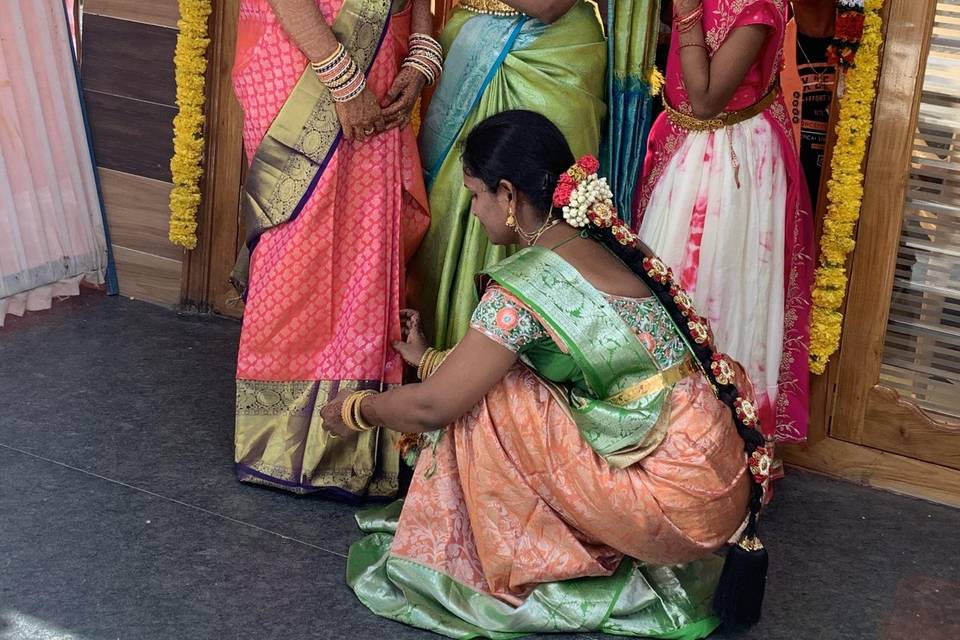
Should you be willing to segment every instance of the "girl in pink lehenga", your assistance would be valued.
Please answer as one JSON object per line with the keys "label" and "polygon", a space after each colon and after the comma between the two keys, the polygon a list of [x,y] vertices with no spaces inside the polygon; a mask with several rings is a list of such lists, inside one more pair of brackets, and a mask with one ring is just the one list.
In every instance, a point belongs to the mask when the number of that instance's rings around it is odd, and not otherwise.
{"label": "girl in pink lehenga", "polygon": [[243,191],[250,257],[246,303],[237,368],[236,468],[239,479],[302,493],[324,489],[358,495],[392,496],[397,492],[398,455],[391,437],[374,433],[350,444],[330,440],[321,428],[318,408],[342,389],[381,388],[401,382],[402,362],[388,345],[399,337],[405,263],[427,228],[426,198],[414,133],[408,125],[411,108],[427,80],[424,74],[404,63],[417,39],[411,37],[411,23],[421,31],[430,30],[429,2],[414,0],[395,8],[386,0],[241,0],[237,57],[233,74],[236,94],[244,110],[244,143],[251,164]]}
{"label": "girl in pink lehenga", "polygon": [[778,89],[787,6],[787,0],[675,0],[674,25],[663,97],[667,109],[652,127],[643,178],[637,189],[635,223],[642,241],[670,265],[715,329],[717,345],[745,366],[755,386],[764,434],[781,442],[800,442],[806,438],[808,389],[807,363],[813,242],[812,219],[786,107]]}

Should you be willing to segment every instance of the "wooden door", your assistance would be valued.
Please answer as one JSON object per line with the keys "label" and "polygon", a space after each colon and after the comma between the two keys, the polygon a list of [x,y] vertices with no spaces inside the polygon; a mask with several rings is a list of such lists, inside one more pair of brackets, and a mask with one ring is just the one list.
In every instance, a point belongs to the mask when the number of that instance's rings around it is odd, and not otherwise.
{"label": "wooden door", "polygon": [[207,311],[237,317],[242,314],[242,303],[229,283],[229,277],[244,236],[239,207],[243,173],[246,166],[242,144],[242,111],[233,91],[231,73],[235,54],[239,0],[220,0],[213,3],[213,12],[209,20],[211,43],[208,50],[206,123],[205,132],[206,145],[201,207],[198,213],[197,248],[188,253],[182,281],[181,300],[185,308],[203,312]]}
{"label": "wooden door", "polygon": [[874,131],[866,172],[863,209],[853,261],[843,340],[837,366],[833,416],[828,433],[833,438],[953,469],[960,469],[960,0],[891,0],[887,15],[887,32]]}

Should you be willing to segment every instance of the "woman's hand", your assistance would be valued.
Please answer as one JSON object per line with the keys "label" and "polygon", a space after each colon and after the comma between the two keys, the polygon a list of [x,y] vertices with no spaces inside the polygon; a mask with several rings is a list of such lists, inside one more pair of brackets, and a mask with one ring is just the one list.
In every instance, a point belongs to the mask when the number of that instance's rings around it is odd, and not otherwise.
{"label": "woman's hand", "polygon": [[320,409],[320,413],[322,420],[323,429],[327,431],[334,437],[345,437],[355,433],[342,421],[342,407],[345,400],[353,392],[348,390],[344,390],[339,392],[337,396]]}
{"label": "woman's hand", "polygon": [[386,129],[405,126],[410,120],[412,111],[426,84],[427,79],[422,73],[411,67],[403,67],[397,75],[385,99],[383,106],[383,115],[386,125]]}
{"label": "woman's hand", "polygon": [[385,130],[384,116],[376,97],[371,90],[367,87],[356,97],[346,102],[335,103],[338,118],[342,128],[344,137],[349,140],[363,141],[381,131]]}
{"label": "woman's hand", "polygon": [[688,15],[694,11],[701,4],[701,0],[674,0],[673,4],[675,15],[679,15],[683,16]]}
{"label": "woman's hand", "polygon": [[405,309],[400,312],[402,341],[394,342],[393,347],[403,358],[406,363],[413,367],[418,367],[429,345],[423,333],[421,317],[417,310]]}

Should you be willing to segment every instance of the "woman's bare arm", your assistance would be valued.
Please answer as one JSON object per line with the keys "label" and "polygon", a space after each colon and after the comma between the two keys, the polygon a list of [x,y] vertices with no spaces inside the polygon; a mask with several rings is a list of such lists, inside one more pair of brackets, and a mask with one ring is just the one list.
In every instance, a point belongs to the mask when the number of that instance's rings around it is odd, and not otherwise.
{"label": "woman's bare arm", "polygon": [[[268,0],[284,30],[308,59],[312,62],[318,62],[326,59],[336,51],[339,43],[314,0]],[[350,140],[363,141],[376,132],[382,131],[386,126],[378,100],[369,89],[365,88],[358,96],[347,102],[338,102],[335,106],[344,137]]]}
{"label": "woman's bare arm", "polygon": [[517,360],[517,355],[472,328],[435,373],[422,383],[404,386],[364,400],[361,406],[363,416],[372,424],[382,425],[399,432],[414,433],[429,431],[448,425],[474,407],[496,383],[501,380]]}
{"label": "woman's bare arm", "polygon": [[303,53],[313,62],[319,62],[331,56],[337,49],[338,41],[321,13],[314,0],[268,0],[284,30]]}
{"label": "woman's bare arm", "polygon": [[433,36],[433,17],[431,11],[431,4],[430,0],[412,0],[413,4],[412,8],[411,23],[411,29],[412,33],[419,33]]}
{"label": "woman's bare arm", "polygon": [[[702,119],[713,118],[723,111],[759,54],[769,32],[769,27],[762,25],[750,25],[734,29],[712,58],[708,55],[702,23],[698,22],[693,28],[677,36],[684,84],[695,116]],[[679,15],[688,15],[699,5],[699,0],[677,0],[674,4]]]}

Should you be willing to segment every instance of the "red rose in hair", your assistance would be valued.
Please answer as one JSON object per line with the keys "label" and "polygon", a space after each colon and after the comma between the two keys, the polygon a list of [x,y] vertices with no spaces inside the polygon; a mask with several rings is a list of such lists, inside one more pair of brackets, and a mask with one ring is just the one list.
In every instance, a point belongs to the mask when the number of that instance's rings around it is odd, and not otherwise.
{"label": "red rose in hair", "polygon": [[584,169],[588,175],[596,173],[599,169],[599,163],[597,159],[591,155],[588,155],[581,158],[577,163]]}
{"label": "red rose in hair", "polygon": [[571,195],[574,189],[575,185],[570,182],[566,182],[561,179],[556,188],[553,195],[553,205],[559,207],[569,204]]}

